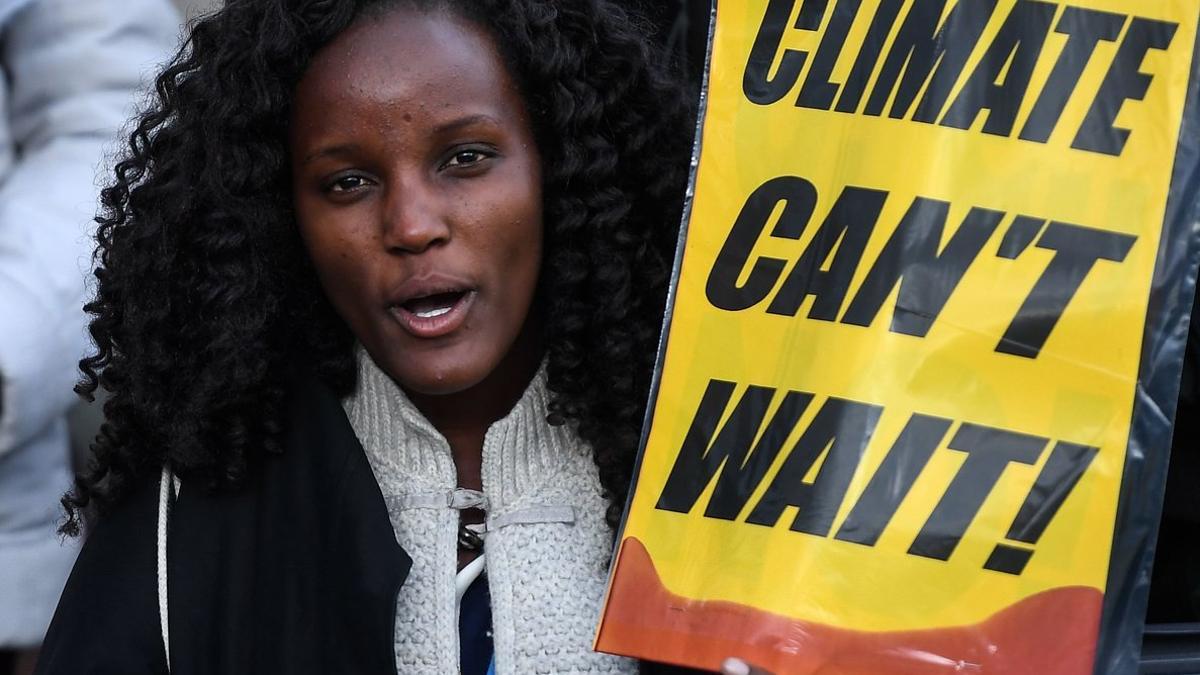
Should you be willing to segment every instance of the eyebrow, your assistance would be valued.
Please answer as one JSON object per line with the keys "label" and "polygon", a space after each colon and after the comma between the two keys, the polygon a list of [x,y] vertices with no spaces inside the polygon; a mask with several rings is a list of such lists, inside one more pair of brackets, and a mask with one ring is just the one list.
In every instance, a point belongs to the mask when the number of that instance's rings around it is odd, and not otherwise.
{"label": "eyebrow", "polygon": [[480,113],[460,118],[438,125],[435,129],[435,133],[444,133],[456,131],[476,124],[483,123],[491,124],[499,126],[500,122],[490,115]]}
{"label": "eyebrow", "polygon": [[[500,122],[491,115],[480,113],[459,118],[440,124],[434,128],[434,134],[441,134],[450,133],[477,124],[489,124],[500,126]],[[359,146],[353,143],[344,143],[320,148],[306,155],[302,163],[307,164],[323,157],[345,154],[350,154],[358,150]]]}
{"label": "eyebrow", "polygon": [[351,143],[340,144],[324,147],[314,151],[305,156],[302,163],[307,164],[317,159],[328,156],[333,156],[352,153],[358,149],[358,145]]}

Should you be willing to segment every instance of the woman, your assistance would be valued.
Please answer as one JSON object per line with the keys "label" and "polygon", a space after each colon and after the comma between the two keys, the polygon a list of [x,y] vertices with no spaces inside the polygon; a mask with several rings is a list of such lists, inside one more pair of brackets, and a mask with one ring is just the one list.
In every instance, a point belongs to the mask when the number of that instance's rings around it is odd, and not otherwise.
{"label": "woman", "polygon": [[627,490],[660,326],[688,151],[688,105],[627,15],[605,0],[408,0],[234,0],[194,26],[187,46],[157,81],[157,99],[140,119],[114,183],[104,194],[93,330],[98,352],[83,362],[85,394],[101,386],[112,392],[91,468],[65,500],[75,531],[84,508],[101,514],[60,603],[40,672],[184,673],[565,672],[635,673],[638,664],[589,650],[613,534]]}

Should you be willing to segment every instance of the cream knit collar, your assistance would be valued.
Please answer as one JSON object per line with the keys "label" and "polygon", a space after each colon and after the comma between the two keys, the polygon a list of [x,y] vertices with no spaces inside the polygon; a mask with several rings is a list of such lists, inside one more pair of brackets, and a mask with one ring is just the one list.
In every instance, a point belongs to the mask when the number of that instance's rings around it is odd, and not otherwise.
{"label": "cream knit collar", "polygon": [[[606,505],[589,449],[568,426],[550,426],[546,421],[548,395],[544,364],[511,411],[491,426],[485,435],[481,473],[489,527],[485,543],[487,572],[492,601],[496,674],[535,672],[636,673],[634,662],[591,652],[591,641],[604,591],[612,535],[603,518]],[[413,568],[397,600],[396,658],[399,673],[458,673],[457,603],[453,584],[456,572],[458,512],[446,505],[456,489],[456,473],[448,442],[416,408],[400,388],[360,349],[358,390],[343,403],[351,424],[364,448],[385,499],[397,539],[413,559]]]}
{"label": "cream knit collar", "polygon": [[[409,492],[425,489],[435,491],[455,488],[457,476],[448,442],[420,412],[399,386],[359,349],[359,388],[345,403],[349,419],[378,476],[401,477]],[[559,466],[566,455],[586,453],[586,448],[567,426],[551,426],[546,422],[548,395],[544,363],[511,411],[491,426],[485,435],[482,466],[482,481],[489,500],[489,515],[500,515],[505,508],[521,501],[520,497],[535,489]]]}

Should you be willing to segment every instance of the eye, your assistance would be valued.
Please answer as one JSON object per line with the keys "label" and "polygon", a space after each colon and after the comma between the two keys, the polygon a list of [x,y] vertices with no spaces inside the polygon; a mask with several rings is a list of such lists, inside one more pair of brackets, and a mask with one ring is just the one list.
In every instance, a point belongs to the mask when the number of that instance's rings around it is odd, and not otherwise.
{"label": "eye", "polygon": [[354,174],[348,174],[336,177],[325,186],[326,191],[334,193],[346,193],[355,191],[363,188],[369,185],[368,179],[363,176]]}
{"label": "eye", "polygon": [[464,148],[454,152],[442,166],[442,168],[465,168],[475,166],[495,155],[493,153],[480,148]]}

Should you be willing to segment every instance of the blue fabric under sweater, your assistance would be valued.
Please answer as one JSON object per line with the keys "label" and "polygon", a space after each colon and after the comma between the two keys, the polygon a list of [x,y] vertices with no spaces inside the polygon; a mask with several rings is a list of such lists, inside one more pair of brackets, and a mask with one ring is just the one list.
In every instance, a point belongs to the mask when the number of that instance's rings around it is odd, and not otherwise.
{"label": "blue fabric under sweater", "polygon": [[466,590],[461,601],[459,617],[460,645],[460,662],[462,675],[490,675],[494,672],[492,668],[493,655],[492,616],[486,575],[480,575]]}

